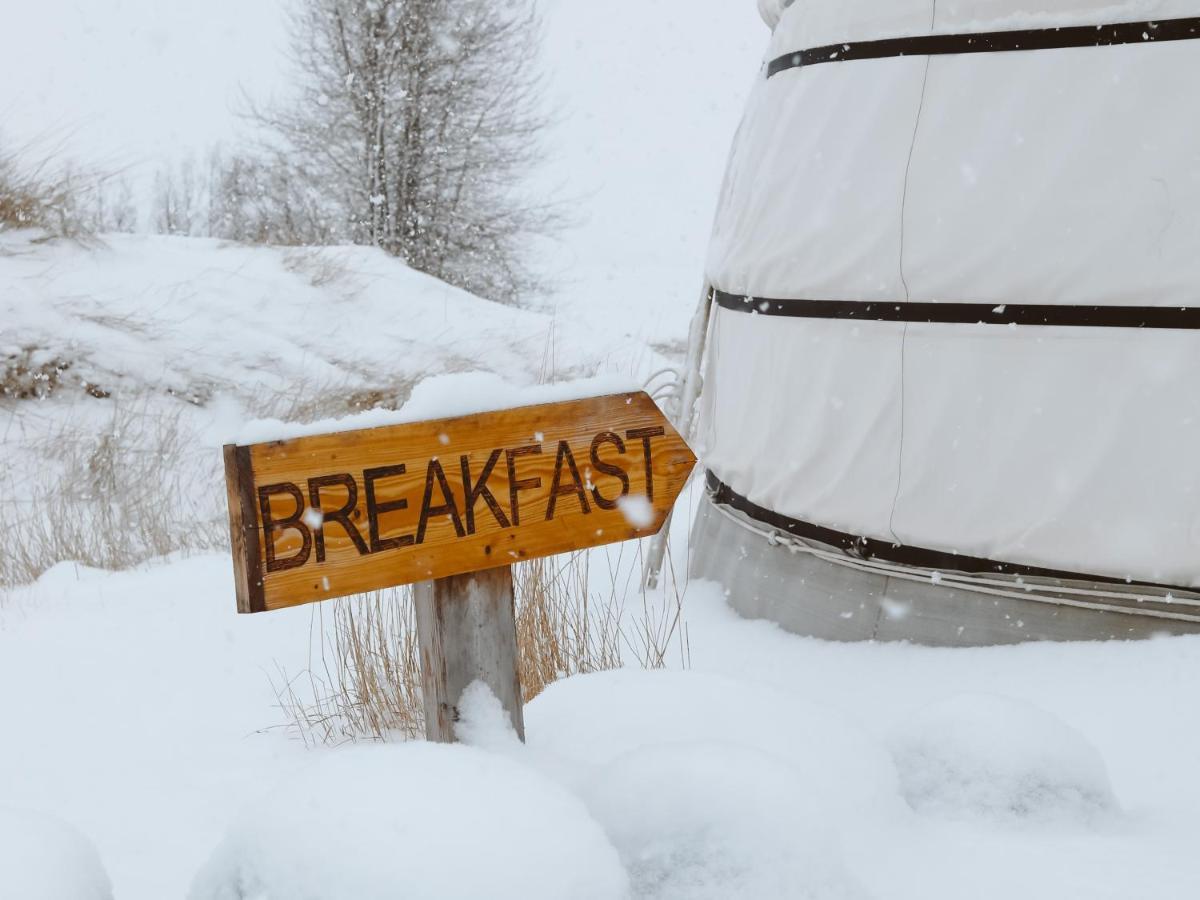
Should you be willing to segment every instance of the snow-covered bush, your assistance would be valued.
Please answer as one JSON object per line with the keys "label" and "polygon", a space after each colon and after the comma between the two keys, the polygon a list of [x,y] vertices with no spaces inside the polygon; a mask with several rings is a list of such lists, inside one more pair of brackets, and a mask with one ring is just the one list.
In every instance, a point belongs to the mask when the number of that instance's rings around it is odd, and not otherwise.
{"label": "snow-covered bush", "polygon": [[776,757],[731,743],[663,744],[626,753],[603,768],[587,790],[590,808],[616,846],[629,873],[636,897],[652,900],[726,900],[730,898],[846,898],[866,896],[843,868],[835,840],[828,829],[828,813],[814,799],[812,772],[806,776]]}
{"label": "snow-covered bush", "polygon": [[399,898],[551,900],[616,900],[627,896],[627,879],[616,852],[579,799],[522,765],[471,747],[415,743],[350,747],[324,754],[318,764],[287,781],[242,814],[195,881],[189,896],[195,900],[392,900]]}
{"label": "snow-covered bush", "polygon": [[69,825],[47,815],[0,808],[0,897],[16,900],[113,900],[111,884],[96,850],[89,840]]}
{"label": "snow-covered bush", "polygon": [[919,812],[955,817],[978,816],[1010,820],[1084,820],[1116,806],[1103,757],[1085,737],[1057,717],[1025,702],[984,694],[961,694],[924,708],[895,731],[890,741],[905,798]]}

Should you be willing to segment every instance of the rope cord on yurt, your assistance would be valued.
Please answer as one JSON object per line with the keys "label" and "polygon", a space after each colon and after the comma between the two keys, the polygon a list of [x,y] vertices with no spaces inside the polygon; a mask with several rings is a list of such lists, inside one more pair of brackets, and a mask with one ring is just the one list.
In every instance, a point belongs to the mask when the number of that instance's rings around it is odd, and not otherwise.
{"label": "rope cord on yurt", "polygon": [[[770,545],[783,547],[792,553],[805,553],[834,564],[862,572],[927,584],[936,587],[961,587],[981,594],[1101,611],[1189,622],[1200,622],[1200,612],[1190,613],[1108,604],[1046,595],[1040,585],[1023,584],[1020,590],[1012,589],[1007,582],[967,573],[945,572],[872,559],[858,559],[837,551],[818,548],[777,530],[761,528],[745,520],[720,503],[714,503],[712,507],[741,528],[766,540]],[[1047,589],[1055,593],[1106,599],[1124,599],[1139,603],[1150,602],[1200,608],[1200,601],[1184,598],[1147,596],[1099,589],[1055,586]]]}
{"label": "rope cord on yurt", "polygon": [[[920,92],[905,167],[899,216],[899,248],[898,269],[900,280],[904,290],[906,303],[911,300],[909,285],[905,272],[905,243],[909,185],[913,160],[925,105],[932,57],[926,57]],[[900,541],[894,529],[894,521],[903,482],[906,414],[906,376],[909,323],[905,321],[901,335],[899,367],[899,437],[897,451],[897,468],[896,485],[889,514],[888,529],[894,540]],[[930,12],[930,29],[936,25],[937,0],[932,0]]]}

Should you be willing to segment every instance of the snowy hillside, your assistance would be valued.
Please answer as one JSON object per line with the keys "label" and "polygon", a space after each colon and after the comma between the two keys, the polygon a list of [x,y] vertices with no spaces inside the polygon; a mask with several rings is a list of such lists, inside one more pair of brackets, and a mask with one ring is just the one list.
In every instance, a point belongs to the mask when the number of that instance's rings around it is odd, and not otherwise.
{"label": "snowy hillside", "polygon": [[648,374],[668,361],[648,348],[640,319],[596,333],[575,319],[487,302],[408,268],[376,249],[357,247],[303,248],[248,247],[209,240],[154,236],[108,235],[97,249],[70,243],[41,244],[19,234],[0,237],[0,315],[4,322],[0,359],[14,360],[29,352],[31,364],[69,363],[64,381],[124,400],[149,391],[204,405],[217,396],[233,397],[252,407],[282,393],[299,401],[335,389],[368,402],[373,391],[393,403],[406,397],[406,387],[430,374],[479,369],[495,372],[516,383],[608,372],[630,375]]}

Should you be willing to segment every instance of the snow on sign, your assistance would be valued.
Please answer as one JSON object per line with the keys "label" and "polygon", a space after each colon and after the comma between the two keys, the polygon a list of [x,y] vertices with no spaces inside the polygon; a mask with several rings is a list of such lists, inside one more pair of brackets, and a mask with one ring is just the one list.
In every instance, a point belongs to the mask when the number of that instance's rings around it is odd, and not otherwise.
{"label": "snow on sign", "polygon": [[490,413],[224,448],[239,612],[262,612],[386,587],[493,569],[522,560],[649,535],[659,530],[697,460],[687,445],[645,393],[632,393],[510,409]]}

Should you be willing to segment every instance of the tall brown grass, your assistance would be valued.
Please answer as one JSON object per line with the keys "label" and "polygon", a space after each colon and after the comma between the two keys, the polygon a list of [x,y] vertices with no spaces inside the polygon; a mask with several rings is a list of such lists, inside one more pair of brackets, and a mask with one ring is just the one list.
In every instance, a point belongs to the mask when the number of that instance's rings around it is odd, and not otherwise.
{"label": "tall brown grass", "polygon": [[[41,229],[48,237],[85,238],[92,235],[90,200],[97,183],[102,180],[93,175],[86,175],[62,162],[57,151],[27,146],[22,152],[0,149],[0,229]],[[34,157],[41,161],[30,163],[25,160]]]}
{"label": "tall brown grass", "polygon": [[23,459],[38,459],[40,470],[18,487],[17,478],[29,474],[0,466],[0,488],[7,497],[0,505],[0,532],[8,537],[0,561],[0,587],[30,583],[56,563],[68,560],[107,570],[127,569],[149,559],[183,551],[204,551],[227,547],[228,539],[219,459],[208,449],[197,447],[180,421],[181,413],[148,412],[144,404],[114,405],[106,418],[93,428],[65,418],[24,447]]}
{"label": "tall brown grass", "polygon": [[[664,667],[671,653],[685,666],[691,661],[680,591],[673,579],[661,597],[651,598],[637,589],[640,567],[622,547],[612,555],[582,552],[529,561],[514,566],[518,660],[524,702],[529,702],[553,682],[573,675],[619,668],[631,664],[651,669]],[[409,739],[424,735],[419,654],[410,588],[400,588],[334,601],[329,617],[319,606],[313,610],[308,668],[293,676],[279,669],[275,688],[287,728],[309,745],[336,744],[359,740]],[[610,564],[603,580],[592,578],[591,561],[603,556]],[[628,597],[637,598],[638,608],[627,609]]]}
{"label": "tall brown grass", "polygon": [[307,669],[291,677],[280,667],[276,687],[279,704],[288,717],[288,726],[307,744],[336,744],[362,737],[416,737],[424,733],[419,654],[417,647],[411,588],[403,587],[374,592],[360,597],[345,598],[313,606]]}
{"label": "tall brown grass", "polygon": [[[59,562],[70,561],[108,570],[120,570],[175,552],[227,550],[228,529],[221,454],[203,441],[190,413],[210,400],[217,386],[197,383],[185,391],[163,390],[178,402],[142,390],[125,397],[115,386],[112,393],[73,374],[73,362],[41,348],[27,347],[0,357],[0,415],[6,420],[0,464],[0,533],[6,536],[5,552],[0,554],[0,587],[28,584]],[[377,407],[396,408],[411,394],[412,381],[395,379],[370,387],[342,382],[296,384],[288,390],[257,395],[253,415],[302,422],[341,416]],[[80,415],[65,415],[63,406],[41,407],[41,401],[61,399],[77,391],[75,402],[93,403],[95,397],[105,404],[78,408]],[[19,422],[40,423],[27,429]]]}

